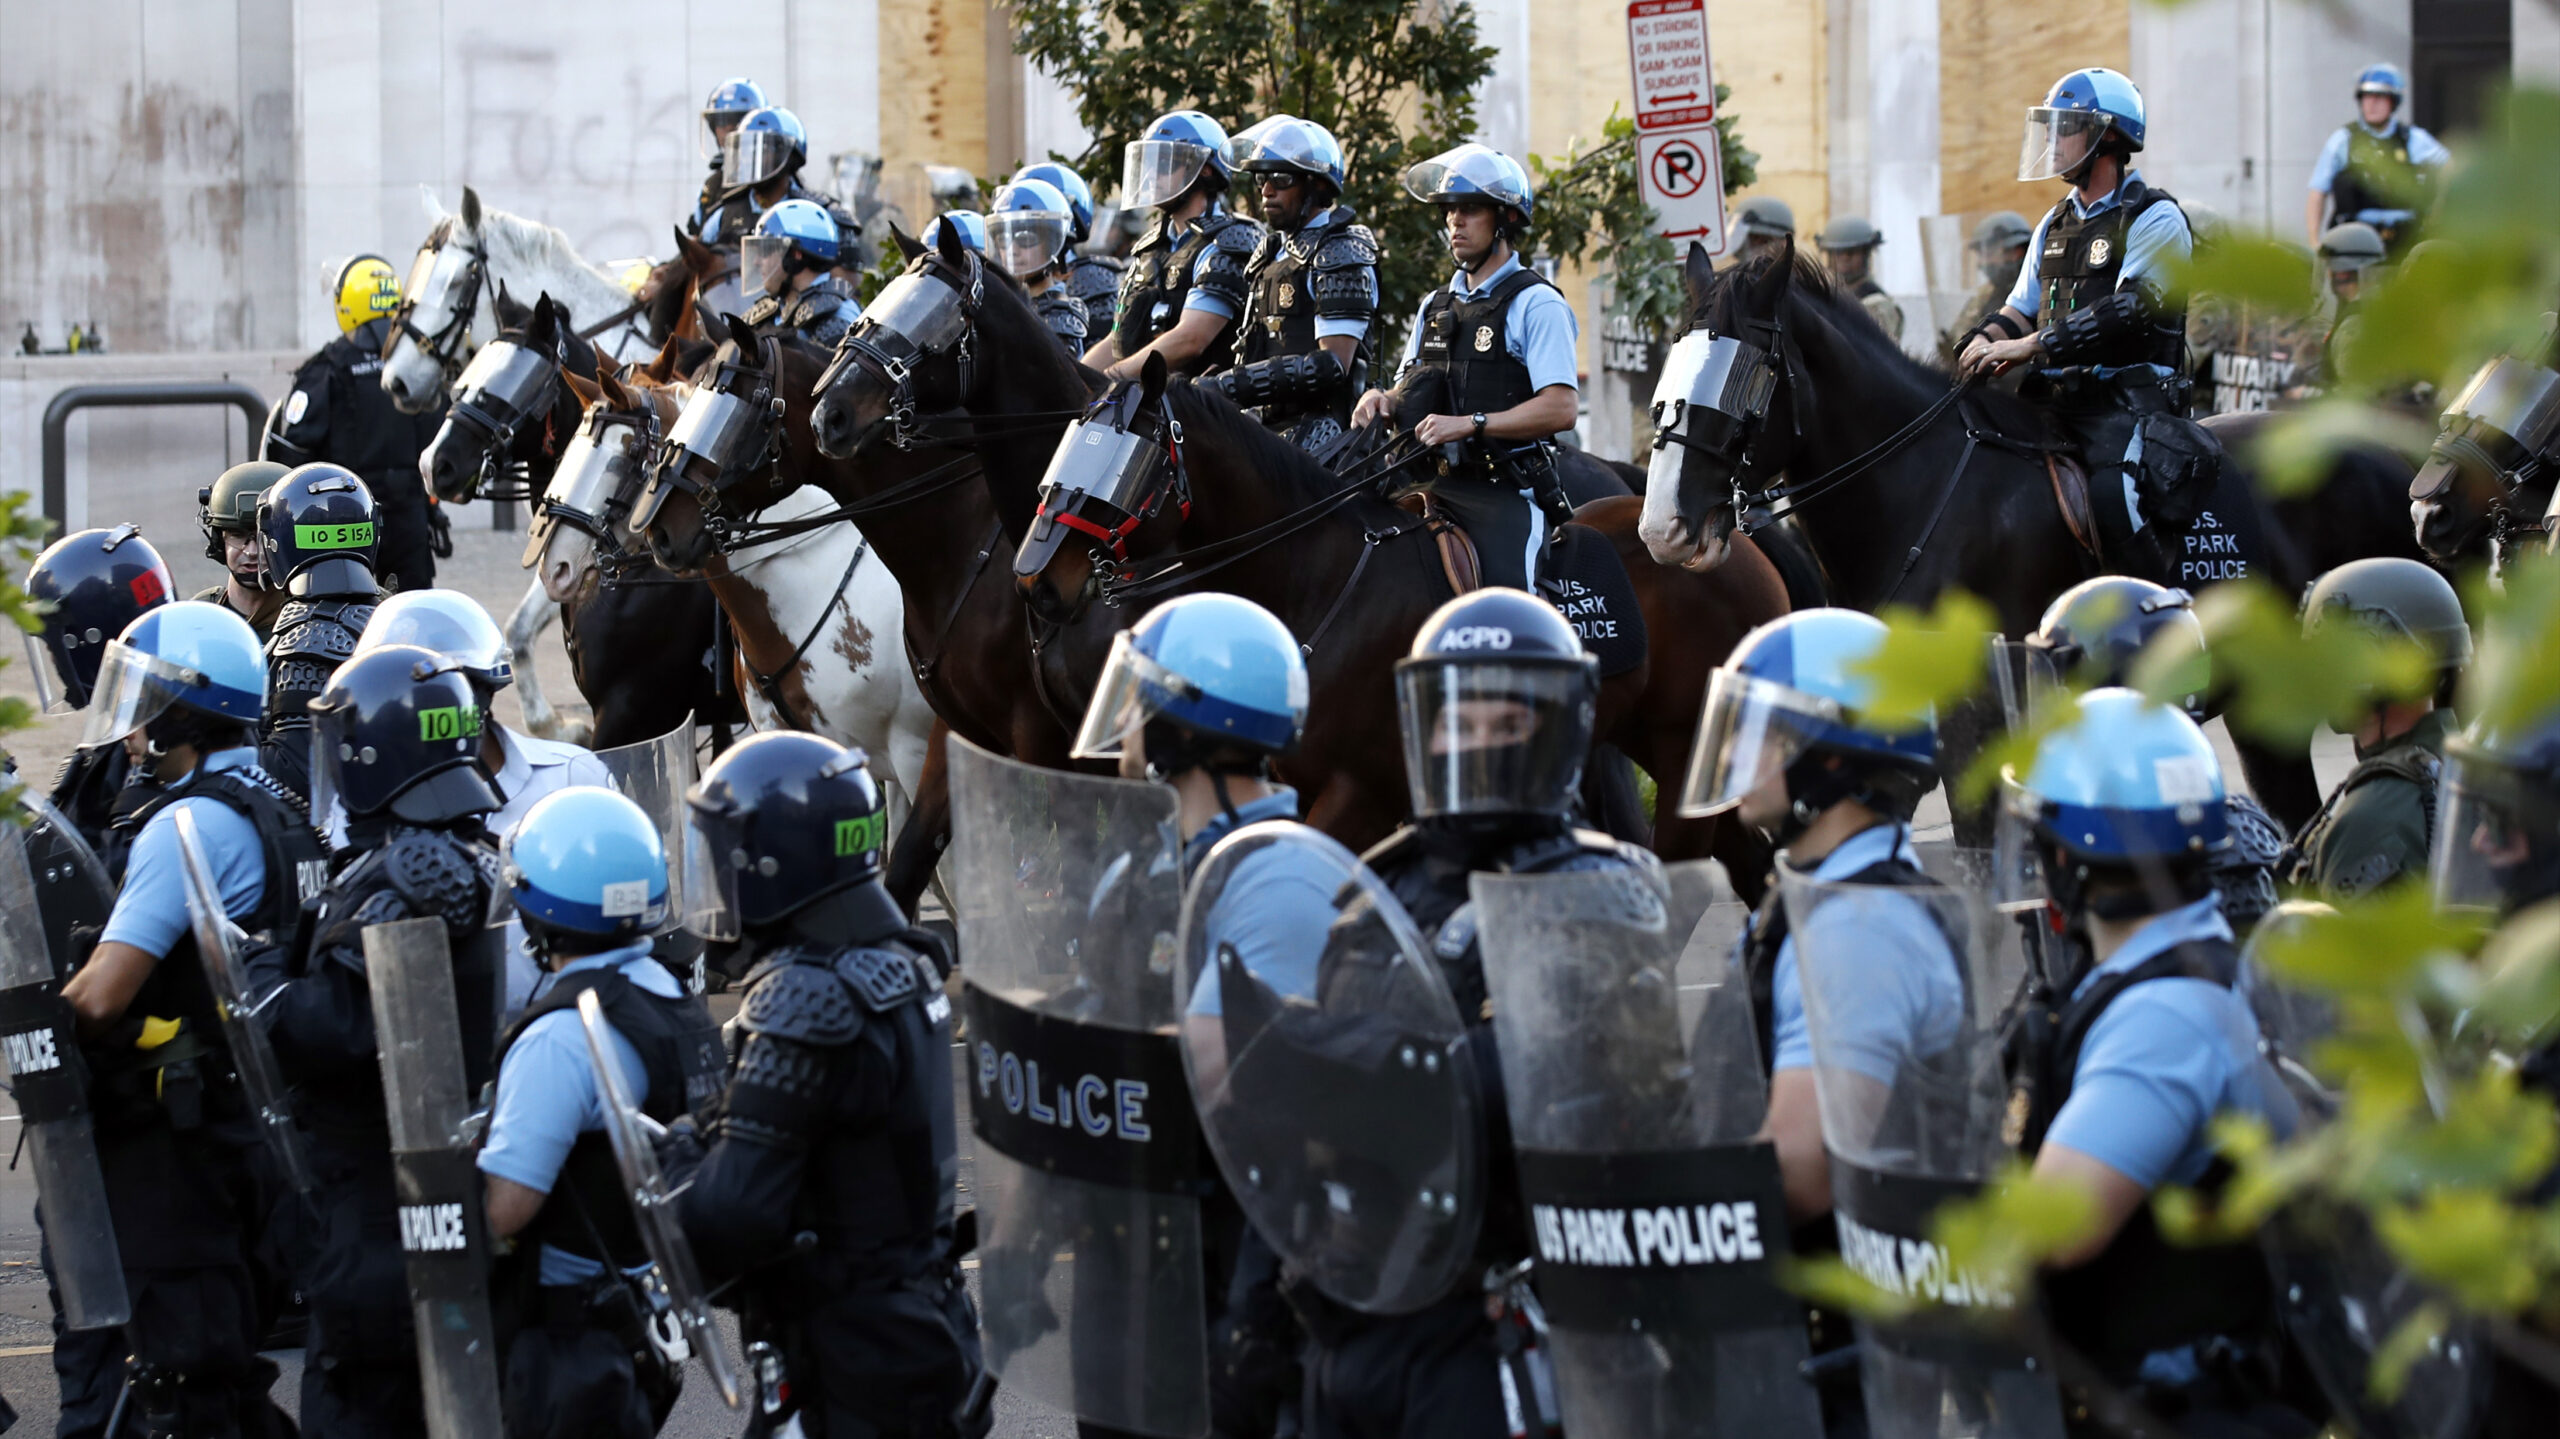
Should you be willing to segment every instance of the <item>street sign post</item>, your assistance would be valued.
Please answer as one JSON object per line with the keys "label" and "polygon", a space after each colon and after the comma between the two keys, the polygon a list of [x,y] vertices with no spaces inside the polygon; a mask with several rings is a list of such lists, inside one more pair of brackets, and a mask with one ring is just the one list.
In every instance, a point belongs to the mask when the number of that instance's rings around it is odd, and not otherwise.
{"label": "street sign post", "polygon": [[1627,13],[1639,179],[1643,195],[1654,212],[1656,232],[1676,241],[1695,240],[1713,254],[1724,250],[1725,236],[1720,141],[1714,126],[1715,105],[1705,0],[1630,0]]}

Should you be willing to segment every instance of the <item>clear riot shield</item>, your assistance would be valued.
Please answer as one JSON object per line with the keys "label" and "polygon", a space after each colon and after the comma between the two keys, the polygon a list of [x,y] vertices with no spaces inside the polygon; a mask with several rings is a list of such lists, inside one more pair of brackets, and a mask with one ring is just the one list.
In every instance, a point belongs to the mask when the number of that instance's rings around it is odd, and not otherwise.
{"label": "clear riot shield", "polygon": [[1203,1262],[1197,1194],[1204,1164],[1172,1030],[1177,1012],[1172,958],[1181,887],[1173,791],[1158,785],[1042,769],[1001,758],[954,737],[949,748],[954,827],[949,858],[964,958],[965,1076],[976,1148],[983,1322],[987,1363],[1006,1385],[1093,1424],[1161,1436],[1201,1436],[1209,1427]]}
{"label": "clear riot shield", "polygon": [[23,850],[33,885],[33,899],[42,922],[42,938],[53,960],[56,977],[66,979],[85,954],[74,952],[70,931],[77,925],[102,927],[112,907],[118,887],[79,829],[45,797],[26,787],[17,798],[28,814]]}
{"label": "clear riot shield", "polygon": [[[682,855],[686,817],[685,794],[697,777],[693,719],[689,716],[683,724],[658,738],[594,752],[612,776],[613,786],[647,813],[658,827],[668,856]],[[679,922],[686,911],[682,897],[674,888],[681,880],[681,864],[670,865],[670,923]]]}
{"label": "clear riot shield", "polygon": [[674,1200],[658,1164],[654,1140],[665,1130],[641,1111],[637,1098],[630,1092],[611,1042],[612,1030],[594,989],[579,995],[578,1012],[598,1083],[605,1128],[638,1229],[654,1265],[645,1285],[652,1307],[650,1322],[653,1339],[671,1356],[700,1358],[723,1403],[733,1410],[742,1407],[746,1395],[740,1370],[726,1348],[690,1245],[674,1209]]}
{"label": "clear riot shield", "polygon": [[[1905,1322],[1859,1322],[1863,1398],[1875,1439],[1940,1439],[1951,1434],[2009,1439],[2056,1439],[2064,1432],[2060,1400],[2050,1376],[1998,1335],[2000,1315],[2026,1298],[1951,1268],[1929,1236],[1939,1206],[1975,1194],[2006,1153],[2002,1136],[2008,1093],[1999,1043],[1999,1011],[2022,986],[2026,961],[2018,924],[1998,914],[1983,891],[1942,882],[1897,886],[1821,882],[1781,867],[1780,884],[1798,959],[1842,1258],[1872,1284],[1937,1305]],[[1980,853],[1949,852],[1939,862],[1958,869]]]}
{"label": "clear riot shield", "polygon": [[1775,1279],[1789,1252],[1789,1223],[1774,1145],[1753,1139],[1765,1120],[1768,1093],[1748,989],[1732,962],[1731,895],[1721,865],[1700,861],[1653,874],[1630,870],[1526,876],[1475,875],[1471,882],[1522,1189],[1537,1250],[1533,1280],[1545,1311],[1566,1431],[1580,1439],[1659,1439],[1698,1434],[1811,1439],[1823,1432],[1817,1392],[1802,1374],[1810,1352],[1804,1309]]}
{"label": "clear riot shield", "polygon": [[289,1091],[263,1026],[258,1021],[241,952],[247,936],[229,916],[191,812],[183,807],[172,810],[191,927],[234,1065],[255,1113],[261,1135],[290,1186],[299,1194],[309,1195],[316,1185],[302,1136],[294,1120]]}
{"label": "clear riot shield", "polygon": [[431,1439],[498,1439],[502,1432],[495,1333],[488,1298],[489,1246],[481,1181],[465,1127],[473,1092],[466,1078],[464,1026],[458,1008],[456,966],[442,919],[423,918],[367,926],[363,944],[392,1149],[400,1234],[413,1310]]}
{"label": "clear riot shield", "polygon": [[[131,1319],[130,1305],[98,1156],[88,1094],[88,1072],[77,1044],[74,1015],[56,977],[66,968],[47,943],[48,920],[30,853],[31,828],[10,821],[0,818],[0,1044],[42,1205],[43,1230],[66,1322],[75,1331],[119,1326]],[[76,843],[79,834],[66,826],[63,833]]]}
{"label": "clear riot shield", "polygon": [[1482,1217],[1486,1166],[1481,1092],[1464,1025],[1444,977],[1393,894],[1344,847],[1305,825],[1277,820],[1245,827],[1221,840],[1200,865],[1185,899],[1180,954],[1185,1003],[1181,1037],[1195,1104],[1222,1174],[1256,1230],[1284,1261],[1337,1302],[1369,1313],[1409,1313],[1445,1296],[1471,1259]]}

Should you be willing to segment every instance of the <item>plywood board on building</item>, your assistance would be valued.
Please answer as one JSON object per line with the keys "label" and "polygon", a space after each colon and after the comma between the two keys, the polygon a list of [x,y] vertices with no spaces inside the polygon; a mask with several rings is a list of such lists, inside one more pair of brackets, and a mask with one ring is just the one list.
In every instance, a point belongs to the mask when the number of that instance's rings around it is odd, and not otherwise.
{"label": "plywood board on building", "polygon": [[984,0],[879,0],[879,23],[881,142],[888,176],[895,177],[917,163],[957,164],[979,174],[987,159],[986,25],[1005,22]]}
{"label": "plywood board on building", "polygon": [[2125,69],[2129,64],[2130,0],[1939,0],[1940,65],[1941,212],[1976,213],[2012,208],[2032,217],[2050,207],[2061,191],[2055,183],[2021,184],[2015,178],[2025,114],[2063,73],[2088,65]]}

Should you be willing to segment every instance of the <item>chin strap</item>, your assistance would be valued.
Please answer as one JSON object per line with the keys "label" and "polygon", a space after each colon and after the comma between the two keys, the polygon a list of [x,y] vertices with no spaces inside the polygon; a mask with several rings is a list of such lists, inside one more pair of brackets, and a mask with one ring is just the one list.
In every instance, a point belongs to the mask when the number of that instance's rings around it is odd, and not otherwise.
{"label": "chin strap", "polygon": [[1225,770],[1212,767],[1208,772],[1214,792],[1223,813],[1232,825],[1242,826],[1243,822],[1231,798],[1227,782],[1228,776]]}

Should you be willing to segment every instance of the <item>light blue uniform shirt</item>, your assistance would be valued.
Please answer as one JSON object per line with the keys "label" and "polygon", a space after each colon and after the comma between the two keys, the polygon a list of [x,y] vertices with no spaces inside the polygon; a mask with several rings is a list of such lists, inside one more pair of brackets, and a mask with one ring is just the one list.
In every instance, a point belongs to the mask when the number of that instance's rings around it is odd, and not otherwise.
{"label": "light blue uniform shirt", "polygon": [[[1313,998],[1318,966],[1335,913],[1334,902],[1341,876],[1299,850],[1285,847],[1261,852],[1237,870],[1206,917],[1207,957],[1212,963],[1221,947],[1231,945],[1246,968],[1283,997]],[[1185,877],[1193,874],[1211,846],[1238,827],[1270,820],[1293,820],[1298,816],[1295,791],[1282,786],[1271,794],[1237,807],[1237,820],[1219,814],[1184,846]],[[1190,998],[1188,1014],[1220,1016],[1222,1004],[1216,970],[1204,969]]]}
{"label": "light blue uniform shirt", "polygon": [[[2378,139],[2385,133],[2364,124],[2360,118],[2333,132],[2318,156],[2308,184],[2309,191],[2328,195],[2348,163],[2352,129]],[[2450,151],[2427,130],[2411,125],[2407,137],[2408,160],[2420,167],[2440,167],[2451,160]],[[2404,209],[2365,209],[2352,214],[2335,216],[2335,222],[2358,221],[2377,225],[2398,223],[2414,218],[2416,212]]]}
{"label": "light blue uniform shirt", "polygon": [[[2174,279],[2171,270],[2189,257],[2193,247],[2192,231],[2183,213],[2175,203],[2153,205],[2130,224],[2124,238],[2125,255],[2117,271],[2117,289],[2129,283],[2142,283],[2157,297],[2166,294]],[[2049,211],[2036,224],[2027,249],[2027,260],[2005,304],[2033,322],[2038,314],[2040,291],[2036,273],[2037,261],[2054,212]],[[2092,206],[2083,207],[2075,190],[2064,201],[2075,215],[2084,219],[2118,207],[2124,186],[2140,178],[2139,170],[2126,170],[2116,190]]]}
{"label": "light blue uniform shirt", "polygon": [[[2259,1056],[2259,1028],[2244,998],[2232,988],[2201,979],[2173,977],[2147,981],[2123,990],[2089,1029],[2077,1061],[2071,1093],[2048,1131],[2047,1140],[2095,1158],[2149,1191],[2164,1183],[2191,1184],[2201,1177],[2213,1158],[2209,1125],[2220,1113],[2236,1111],[2264,1116],[2282,1138],[2299,1118],[2290,1097]],[[2103,974],[2128,971],[2181,943],[2233,936],[2213,895],[2154,917],[2084,979],[2074,993],[2083,992]]]}
{"label": "light blue uniform shirt", "polygon": [[[1964,1016],[1963,981],[1954,956],[1928,907],[1894,887],[1878,885],[1858,896],[1835,892],[1808,917],[1801,937],[1810,938],[1824,962],[1815,967],[1827,1019],[1823,1063],[1890,1085],[1913,1056],[1937,1053],[1956,1042]],[[1810,1069],[1816,1062],[1806,1012],[1798,933],[1792,925],[1772,972],[1773,1070]],[[1919,865],[1905,825],[1887,824],[1861,831],[1834,848],[1814,867],[1811,878],[1837,884],[1890,857]]]}
{"label": "light blue uniform shirt", "polygon": [[[1194,282],[1187,290],[1182,308],[1186,311],[1199,311],[1211,314],[1221,320],[1233,320],[1239,314],[1236,306],[1223,297],[1210,292],[1195,282],[1200,268],[1206,265],[1211,257],[1212,247],[1202,251],[1194,260]],[[1179,248],[1192,228],[1191,224],[1168,222],[1165,230],[1169,249]],[[1223,206],[1213,201],[1210,209],[1201,218],[1223,213]]]}
{"label": "light blue uniform shirt", "polygon": [[[179,799],[152,816],[137,837],[129,857],[125,880],[99,939],[128,944],[156,958],[165,957],[190,927],[183,866],[176,831],[176,815],[182,810],[191,815],[228,914],[236,920],[249,917],[262,899],[266,883],[265,858],[254,824],[220,801],[202,797]],[[241,747],[207,754],[199,762],[204,771],[260,774],[255,748]]]}
{"label": "light blue uniform shirt", "polygon": [[[1527,367],[1533,392],[1556,384],[1578,389],[1578,321],[1569,301],[1552,285],[1531,285],[1513,297],[1505,311],[1505,350]],[[1409,329],[1398,375],[1416,361],[1421,340],[1423,319],[1431,298],[1426,296]],[[1524,267],[1515,252],[1483,282],[1488,289]],[[1464,270],[1454,272],[1448,288],[1462,299],[1477,290]]]}
{"label": "light blue uniform shirt", "polygon": [[[547,1014],[526,1028],[507,1052],[499,1074],[487,1140],[476,1160],[479,1170],[548,1195],[579,1135],[603,1129],[603,1110],[581,1019],[574,1009]],[[652,956],[645,942],[571,960],[559,974],[616,967],[641,990],[666,998],[680,998],[683,988]],[[602,1273],[601,1264],[545,1245],[541,1254],[539,1278],[543,1285],[575,1285]],[[613,1045],[629,1092],[640,1096],[647,1088],[646,1071],[636,1047],[617,1033]],[[549,975],[537,995],[557,979]]]}
{"label": "light blue uniform shirt", "polygon": [[[591,751],[576,745],[520,734],[500,725],[498,735],[505,759],[495,783],[504,803],[488,820],[487,829],[502,840],[511,837],[526,813],[542,798],[570,786],[613,787],[610,772]],[[505,1014],[509,1021],[527,1005],[543,973],[518,920],[510,916]]]}

